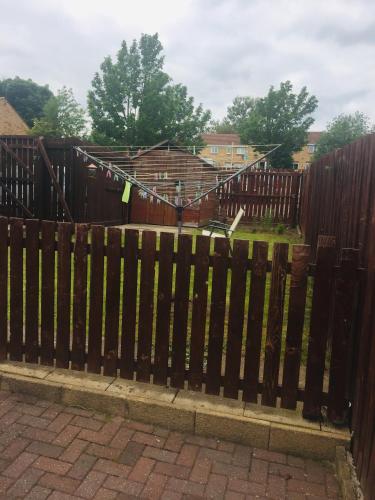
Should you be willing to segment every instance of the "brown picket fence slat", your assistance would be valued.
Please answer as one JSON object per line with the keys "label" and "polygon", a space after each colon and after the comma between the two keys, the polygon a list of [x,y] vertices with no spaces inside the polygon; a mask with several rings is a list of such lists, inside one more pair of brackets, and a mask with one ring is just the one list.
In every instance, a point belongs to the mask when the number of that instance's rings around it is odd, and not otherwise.
{"label": "brown picket fence slat", "polygon": [[334,277],[335,249],[335,237],[323,236],[319,238],[318,245],[314,283],[310,328],[306,373],[305,394],[303,410],[304,418],[315,419],[321,418],[321,399],[324,373],[326,349],[330,319],[330,315],[332,299],[331,295]]}
{"label": "brown picket fence slat", "polygon": [[176,259],[176,276],[175,285],[174,310],[172,348],[171,387],[184,388],[185,373],[186,353],[188,320],[189,298],[190,275],[191,265],[192,237],[189,235],[179,235],[178,242],[178,247]]}
{"label": "brown picket fence slat", "polygon": [[167,385],[170,334],[172,295],[173,265],[174,239],[174,235],[170,233],[161,233],[160,238],[159,266],[158,275],[157,308],[156,324],[155,343],[154,370],[154,383],[162,385]]}
{"label": "brown picket fence slat", "polygon": [[54,306],[55,284],[55,223],[50,221],[42,221],[41,229],[42,239],[42,267],[41,290],[41,360],[42,364],[53,365],[54,337]]}
{"label": "brown picket fence slat", "polygon": [[223,350],[224,332],[224,326],[226,303],[227,280],[228,268],[229,243],[227,239],[215,239],[214,248],[211,301],[208,348],[207,363],[206,392],[209,394],[220,394]]}
{"label": "brown picket fence slat", "polygon": [[87,262],[88,224],[76,224],[74,251],[74,279],[73,314],[73,327],[72,350],[71,363],[72,361],[72,369],[77,370],[83,370],[85,366],[86,342],[87,289]]}
{"label": "brown picket fence slat", "polygon": [[194,269],[193,306],[192,312],[191,331],[190,361],[189,366],[189,389],[194,390],[202,390],[203,374],[204,353],[206,326],[209,265],[210,237],[199,235],[196,240],[196,246],[195,257],[196,261]]}
{"label": "brown picket fence slat", "polygon": [[91,232],[90,272],[90,299],[89,322],[88,352],[87,361],[88,371],[94,373],[100,373],[101,369],[102,341],[103,294],[104,284],[104,227],[100,226],[93,226]]}
{"label": "brown picket fence slat", "polygon": [[288,244],[284,243],[275,243],[274,247],[273,256],[269,302],[269,312],[268,317],[263,379],[262,404],[268,406],[276,406],[276,402],[280,360],[283,317],[285,292],[287,273],[288,251]]}
{"label": "brown picket fence slat", "polygon": [[26,240],[25,244],[26,252],[26,286],[25,309],[25,362],[36,363],[38,360],[38,336],[39,338],[38,325],[39,297],[39,231],[40,225],[38,220],[29,219],[25,221],[26,235]]}
{"label": "brown picket fence slat", "polygon": [[121,350],[120,376],[124,378],[133,379],[134,371],[134,364],[136,329],[137,284],[138,282],[138,242],[139,234],[137,230],[127,229],[125,233],[124,264],[123,299],[122,329]]}
{"label": "brown picket fence slat", "polygon": [[152,338],[153,328],[154,298],[155,270],[156,233],[151,231],[143,231],[142,236],[141,267],[140,288],[139,311],[138,338],[137,365],[137,381],[149,382],[151,373]]}
{"label": "brown picket fence slat", "polygon": [[113,376],[117,376],[117,365],[119,341],[119,304],[121,252],[121,230],[116,228],[108,228],[107,232],[106,277],[106,291],[105,314],[105,327],[103,371],[104,375]]}
{"label": "brown picket fence slat", "polygon": [[289,298],[288,319],[283,374],[281,405],[282,408],[295,409],[297,402],[297,394],[299,381],[302,343],[307,289],[308,273],[311,251],[309,245],[294,245],[293,249],[291,271],[290,294]]}
{"label": "brown picket fence slat", "polygon": [[251,270],[251,276],[249,300],[245,358],[244,375],[244,384],[243,397],[244,401],[253,402],[257,402],[260,363],[263,321],[267,270],[268,246],[268,242],[255,241],[253,245],[253,254]]}
{"label": "brown picket fence slat", "polygon": [[23,328],[23,248],[22,244],[23,232],[23,221],[20,219],[11,219],[10,224],[10,359],[16,361],[22,361]]}
{"label": "brown picket fence slat", "polygon": [[71,295],[71,262],[72,258],[71,251],[71,238],[75,227],[70,223],[58,223],[57,248],[57,322],[56,345],[56,366],[60,368],[68,368],[70,357],[70,329]]}
{"label": "brown picket fence slat", "polygon": [[247,241],[237,240],[234,242],[232,255],[230,301],[228,319],[228,327],[225,366],[224,387],[224,396],[227,397],[237,399],[238,395],[242,350],[242,341],[244,317],[245,296],[246,290],[247,265],[249,244]]}
{"label": "brown picket fence slat", "polygon": [[8,331],[8,221],[6,218],[0,217],[0,361],[6,359],[7,353]]}

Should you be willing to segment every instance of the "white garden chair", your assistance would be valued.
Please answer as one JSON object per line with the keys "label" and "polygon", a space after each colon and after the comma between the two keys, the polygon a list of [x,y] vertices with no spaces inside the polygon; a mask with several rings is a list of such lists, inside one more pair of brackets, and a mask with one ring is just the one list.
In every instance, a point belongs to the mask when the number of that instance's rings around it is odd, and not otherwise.
{"label": "white garden chair", "polygon": [[[230,238],[237,227],[241,219],[245,212],[241,207],[231,225],[226,224],[219,221],[212,220],[208,223],[207,228],[202,231],[202,235],[209,236],[213,238]],[[222,231],[222,233],[216,232],[218,231]]]}

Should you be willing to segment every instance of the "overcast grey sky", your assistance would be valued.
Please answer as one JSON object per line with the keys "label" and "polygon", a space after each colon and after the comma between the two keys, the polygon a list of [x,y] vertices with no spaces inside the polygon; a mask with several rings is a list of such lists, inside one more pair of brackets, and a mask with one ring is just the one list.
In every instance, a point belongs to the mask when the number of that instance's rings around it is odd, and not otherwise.
{"label": "overcast grey sky", "polygon": [[129,42],[143,33],[158,33],[164,49],[166,63],[165,68],[175,82],[187,85],[190,94],[212,112],[215,118],[223,118],[227,107],[237,95],[263,96],[271,84],[276,85],[285,80],[290,79],[297,90],[304,85],[320,99],[313,130],[321,129],[334,116],[343,112],[364,111],[375,123],[375,0],[109,0],[0,0],[0,78],[18,76],[31,79],[41,84],[48,83],[53,91],[65,85],[72,88],[78,100],[84,105],[92,77],[106,55],[115,55],[123,39]]}

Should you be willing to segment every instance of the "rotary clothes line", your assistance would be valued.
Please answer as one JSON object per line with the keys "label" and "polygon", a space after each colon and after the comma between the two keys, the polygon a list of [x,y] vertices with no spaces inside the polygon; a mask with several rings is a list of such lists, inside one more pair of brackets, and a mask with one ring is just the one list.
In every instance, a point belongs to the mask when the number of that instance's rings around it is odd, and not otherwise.
{"label": "rotary clothes line", "polygon": [[264,154],[250,163],[233,166],[229,169],[221,170],[208,163],[203,159],[189,152],[187,148],[180,147],[173,145],[168,140],[139,152],[135,156],[130,156],[128,147],[101,148],[100,146],[76,146],[77,155],[83,155],[85,160],[94,162],[100,169],[106,171],[106,176],[116,181],[124,180],[124,188],[122,199],[123,203],[129,203],[131,187],[136,186],[139,196],[144,199],[149,198],[151,202],[164,203],[176,209],[179,232],[181,231],[183,211],[193,205],[201,203],[203,199],[208,200],[208,195],[233,179],[240,179],[241,174],[263,160],[280,146],[279,144],[263,145]]}

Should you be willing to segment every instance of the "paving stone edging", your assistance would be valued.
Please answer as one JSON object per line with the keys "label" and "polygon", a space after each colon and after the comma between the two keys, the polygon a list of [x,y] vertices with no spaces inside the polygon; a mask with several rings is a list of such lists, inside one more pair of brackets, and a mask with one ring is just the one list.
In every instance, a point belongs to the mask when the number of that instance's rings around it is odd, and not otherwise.
{"label": "paving stone edging", "polygon": [[343,500],[362,500],[363,497],[353,464],[350,459],[350,455],[346,449],[342,446],[336,446],[336,452],[335,461],[336,473],[340,487]]}
{"label": "paving stone edging", "polygon": [[174,430],[223,439],[273,451],[283,452],[310,458],[335,461],[336,455],[336,446],[348,448],[350,439],[349,431],[328,426],[319,427],[318,423],[308,422],[295,412],[290,410],[268,409],[255,405],[189,391],[175,389],[110,377],[17,362],[2,362],[0,366],[0,389],[15,392],[26,393],[58,403],[86,408],[146,423],[150,423]]}

